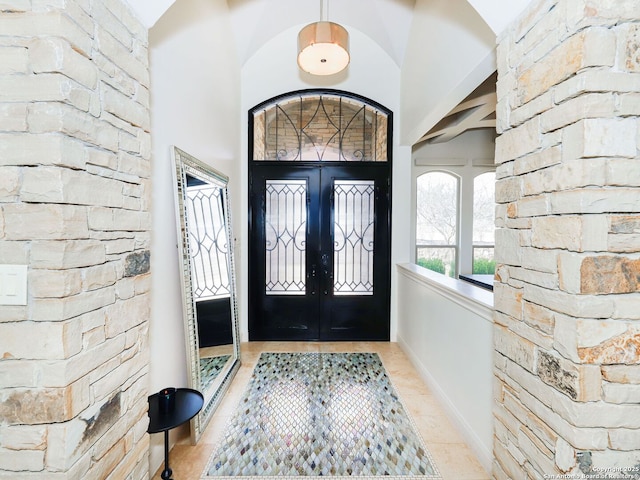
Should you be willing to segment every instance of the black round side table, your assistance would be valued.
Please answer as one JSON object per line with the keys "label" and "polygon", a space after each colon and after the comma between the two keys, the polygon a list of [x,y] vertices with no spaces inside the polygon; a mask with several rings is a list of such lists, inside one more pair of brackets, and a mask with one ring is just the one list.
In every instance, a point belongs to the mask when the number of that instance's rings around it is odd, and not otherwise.
{"label": "black round side table", "polygon": [[164,400],[162,391],[149,396],[148,399],[149,407],[148,412],[149,420],[148,433],[152,434],[155,433],[164,432],[165,467],[161,475],[162,480],[171,480],[172,471],[169,465],[169,430],[179,426],[193,418],[202,408],[204,401],[203,396],[199,391],[187,388],[177,388],[174,393],[174,397],[169,408],[161,403]]}

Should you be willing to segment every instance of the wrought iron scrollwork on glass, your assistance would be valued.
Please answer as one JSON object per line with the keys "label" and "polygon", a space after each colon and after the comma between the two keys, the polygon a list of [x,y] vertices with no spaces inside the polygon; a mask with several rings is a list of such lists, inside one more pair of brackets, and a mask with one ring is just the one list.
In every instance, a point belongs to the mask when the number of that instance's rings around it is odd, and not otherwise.
{"label": "wrought iron scrollwork on glass", "polygon": [[266,281],[265,286],[267,295],[285,294],[290,295],[305,295],[306,256],[307,196],[307,185],[306,180],[269,180],[266,182],[265,227],[266,259]]}
{"label": "wrought iron scrollwork on glass", "polygon": [[254,143],[253,148],[254,154],[253,159],[257,161],[336,161],[359,162],[387,162],[387,140],[388,114],[362,101],[341,95],[312,93],[301,95],[270,104],[253,114]]}
{"label": "wrought iron scrollwork on glass", "polygon": [[333,196],[334,200],[334,295],[373,295],[373,271],[375,212],[375,188],[374,181],[336,180],[334,184]]}

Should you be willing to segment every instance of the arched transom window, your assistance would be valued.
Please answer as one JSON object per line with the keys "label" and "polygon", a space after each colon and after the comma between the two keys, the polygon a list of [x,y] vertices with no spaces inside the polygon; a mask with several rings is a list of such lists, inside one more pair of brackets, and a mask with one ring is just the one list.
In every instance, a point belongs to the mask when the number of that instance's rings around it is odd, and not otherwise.
{"label": "arched transom window", "polygon": [[388,113],[360,99],[334,93],[303,92],[296,95],[278,99],[253,111],[253,161],[313,161],[384,162],[388,160],[388,132],[390,120]]}

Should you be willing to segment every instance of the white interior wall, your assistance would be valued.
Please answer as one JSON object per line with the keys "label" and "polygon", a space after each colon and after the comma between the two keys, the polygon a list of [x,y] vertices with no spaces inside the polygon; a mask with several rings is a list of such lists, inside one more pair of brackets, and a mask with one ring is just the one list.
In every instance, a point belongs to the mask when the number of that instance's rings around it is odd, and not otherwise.
{"label": "white interior wall", "polygon": [[493,435],[492,398],[493,372],[493,293],[462,281],[449,278],[412,264],[399,267],[399,313],[402,319],[398,329],[398,341],[431,390],[471,449],[475,452],[486,471],[491,472]]}
{"label": "white interior wall", "polygon": [[[401,269],[398,276],[399,306],[398,340],[426,382],[445,408],[459,431],[476,454],[487,471],[491,471],[493,430],[492,419],[492,394],[493,360],[492,317],[493,293],[412,265]],[[469,131],[447,142],[421,145],[414,148],[412,155],[411,219],[416,217],[416,177],[426,171],[435,169],[459,175],[463,201],[471,205],[460,209],[461,220],[470,224],[472,213],[472,182],[474,165],[488,165],[487,170],[491,169],[495,154],[495,133],[488,129]],[[466,299],[456,293],[459,286],[473,292],[481,301],[477,303]],[[415,222],[411,223],[411,238],[415,240]],[[412,242],[411,257],[415,261],[415,242]],[[420,275],[412,275],[415,270]]]}
{"label": "white interior wall", "polygon": [[[315,77],[301,72],[297,66],[296,57],[297,33],[305,25],[301,24],[286,30],[259,49],[243,66],[241,79],[242,93],[241,111],[243,116],[241,125],[247,125],[247,111],[259,103],[282,93],[309,88],[329,88],[349,91],[369,98],[394,111],[394,126],[392,232],[392,264],[408,261],[408,239],[404,233],[410,228],[409,210],[410,192],[405,187],[410,179],[410,148],[399,146],[398,113],[399,107],[400,73],[398,67],[384,50],[368,37],[349,25],[344,25],[350,33],[351,62],[347,70],[331,77]],[[247,314],[247,281],[238,283],[241,318],[241,333],[243,341],[248,340]],[[241,185],[247,185],[248,179],[248,140],[245,128],[242,135]],[[236,251],[241,269],[239,278],[246,278],[248,249],[243,245]],[[395,339],[397,320],[395,313],[395,276],[392,280],[392,301],[391,338]],[[248,212],[248,196],[244,193],[238,202],[240,212]],[[241,226],[240,238],[247,238],[248,225],[245,220]]]}
{"label": "white interior wall", "polygon": [[[153,155],[152,160],[152,253],[151,257],[152,285],[152,313],[150,325],[150,391],[154,392],[166,386],[187,387],[187,366],[184,334],[173,186],[170,157],[170,146],[174,145],[202,160],[233,179],[237,178],[240,138],[239,107],[239,68],[229,43],[231,37],[226,0],[178,0],[149,32],[150,51],[152,134]],[[151,439],[150,466],[154,473],[163,460],[163,435],[153,435]],[[173,431],[174,436],[182,433]]]}

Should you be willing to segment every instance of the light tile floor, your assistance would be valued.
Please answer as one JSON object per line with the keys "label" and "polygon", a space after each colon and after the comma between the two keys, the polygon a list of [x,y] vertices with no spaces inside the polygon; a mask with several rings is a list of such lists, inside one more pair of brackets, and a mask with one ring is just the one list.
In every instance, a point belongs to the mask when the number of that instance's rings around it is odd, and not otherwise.
{"label": "light tile floor", "polygon": [[[212,418],[207,428],[197,445],[191,445],[188,436],[178,441],[170,453],[170,464],[176,480],[195,480],[199,479],[224,430],[244,392],[258,358],[263,351],[278,352],[373,352],[378,353],[393,384],[419,430],[444,480],[489,480],[490,476],[482,467],[474,454],[457,432],[402,350],[396,343],[378,342],[338,342],[334,343],[288,342],[250,342],[241,345],[241,356],[242,364],[224,399]],[[162,465],[152,480],[161,480]]]}

